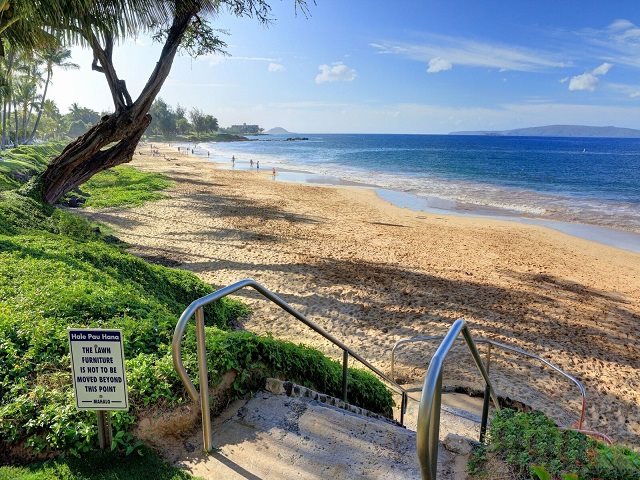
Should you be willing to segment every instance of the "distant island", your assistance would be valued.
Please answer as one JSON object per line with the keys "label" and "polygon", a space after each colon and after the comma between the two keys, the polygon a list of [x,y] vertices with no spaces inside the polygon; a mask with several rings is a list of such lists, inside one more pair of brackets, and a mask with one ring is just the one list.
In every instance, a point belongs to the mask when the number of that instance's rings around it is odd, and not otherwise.
{"label": "distant island", "polygon": [[269,134],[288,134],[292,133],[281,127],[274,127],[262,133]]}
{"label": "distant island", "polygon": [[530,136],[553,137],[592,137],[615,138],[640,138],[640,130],[610,126],[602,126],[562,125],[549,125],[544,126],[524,128],[501,131],[465,131],[451,132],[450,135],[475,135],[498,136]]}

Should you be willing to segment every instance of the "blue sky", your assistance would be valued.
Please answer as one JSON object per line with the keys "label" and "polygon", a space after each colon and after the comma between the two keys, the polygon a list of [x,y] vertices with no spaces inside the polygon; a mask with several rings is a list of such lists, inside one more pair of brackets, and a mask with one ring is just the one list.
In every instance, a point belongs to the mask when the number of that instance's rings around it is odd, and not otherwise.
{"label": "blue sky", "polygon": [[[294,15],[293,0],[272,0],[274,23],[266,29],[254,20],[221,14],[212,24],[230,33],[224,36],[230,57],[212,56],[195,59],[184,56],[176,58],[172,72],[160,94],[168,103],[199,108],[218,117],[222,126],[238,123],[257,123],[266,128],[281,126],[295,132],[408,133],[445,133],[457,130],[494,130],[550,124],[613,125],[640,129],[640,11],[637,1],[455,0],[440,1],[320,0],[310,7],[310,16]],[[74,101],[99,111],[111,109],[111,101],[103,75],[90,70],[90,52],[74,47],[73,56],[81,71],[55,71],[50,95],[65,110]],[[118,74],[126,80],[132,94],[140,91],[162,48],[146,37],[121,44],[114,53]]]}

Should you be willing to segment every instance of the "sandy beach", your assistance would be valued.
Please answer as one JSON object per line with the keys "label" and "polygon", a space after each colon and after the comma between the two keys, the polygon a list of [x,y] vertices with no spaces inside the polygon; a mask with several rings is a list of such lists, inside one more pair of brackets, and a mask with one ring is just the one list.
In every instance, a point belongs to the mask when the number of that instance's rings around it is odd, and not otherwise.
{"label": "sandy beach", "polygon": [[[600,430],[617,440],[640,447],[640,255],[572,237],[547,228],[497,220],[425,214],[398,208],[378,198],[370,188],[314,186],[281,182],[266,172],[223,170],[207,159],[177,153],[177,149],[161,144],[159,156],[151,156],[148,144],[141,147],[132,164],[140,169],[165,173],[175,182],[166,199],[135,208],[87,211],[92,219],[112,226],[117,236],[131,245],[130,252],[153,261],[189,270],[218,287],[252,276],[388,373],[391,348],[397,340],[411,336],[443,334],[457,317],[467,319],[474,335],[510,343],[542,356],[579,378],[587,388],[588,404],[585,428]],[[577,389],[535,364],[499,354],[492,367],[499,393],[536,406],[536,388],[576,419],[579,406]],[[254,310],[243,326],[249,330],[316,346],[333,356],[341,354],[310,330],[248,291],[240,294]],[[403,350],[397,375],[406,383],[422,381],[426,362],[435,345],[420,344]],[[447,364],[445,386],[472,384],[477,375],[461,349]]]}

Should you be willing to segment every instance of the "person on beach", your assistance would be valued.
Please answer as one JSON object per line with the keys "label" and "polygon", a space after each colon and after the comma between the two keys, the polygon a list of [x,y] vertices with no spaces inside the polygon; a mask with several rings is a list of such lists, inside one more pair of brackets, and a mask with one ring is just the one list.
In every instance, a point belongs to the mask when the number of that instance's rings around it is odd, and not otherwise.
{"label": "person on beach", "polygon": [[259,163],[259,159],[256,163],[256,168],[259,169],[260,168]]}
{"label": "person on beach", "polygon": [[250,158],[250,168],[253,168],[253,163],[254,163],[252,158],[251,160]]}
{"label": "person on beach", "polygon": [[207,156],[210,157],[210,151],[207,151]]}
{"label": "person on beach", "polygon": [[274,166],[272,169],[272,176],[275,181],[276,174],[276,170]]}
{"label": "person on beach", "polygon": [[235,156],[232,156],[232,167],[235,167]]}

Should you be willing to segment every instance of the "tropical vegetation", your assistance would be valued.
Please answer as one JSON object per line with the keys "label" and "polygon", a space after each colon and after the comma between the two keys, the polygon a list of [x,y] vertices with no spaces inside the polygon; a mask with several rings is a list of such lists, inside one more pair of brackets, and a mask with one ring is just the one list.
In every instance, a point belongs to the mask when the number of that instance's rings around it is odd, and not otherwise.
{"label": "tropical vegetation", "polygon": [[550,419],[540,412],[518,412],[508,409],[503,409],[496,414],[491,423],[487,438],[487,443],[477,448],[470,463],[471,478],[482,479],[496,478],[490,464],[496,464],[490,460],[495,459],[506,464],[511,478],[518,480],[532,479],[547,480],[555,479],[568,480],[640,480],[640,454],[622,446],[609,446],[592,439],[580,432],[559,429]]}

